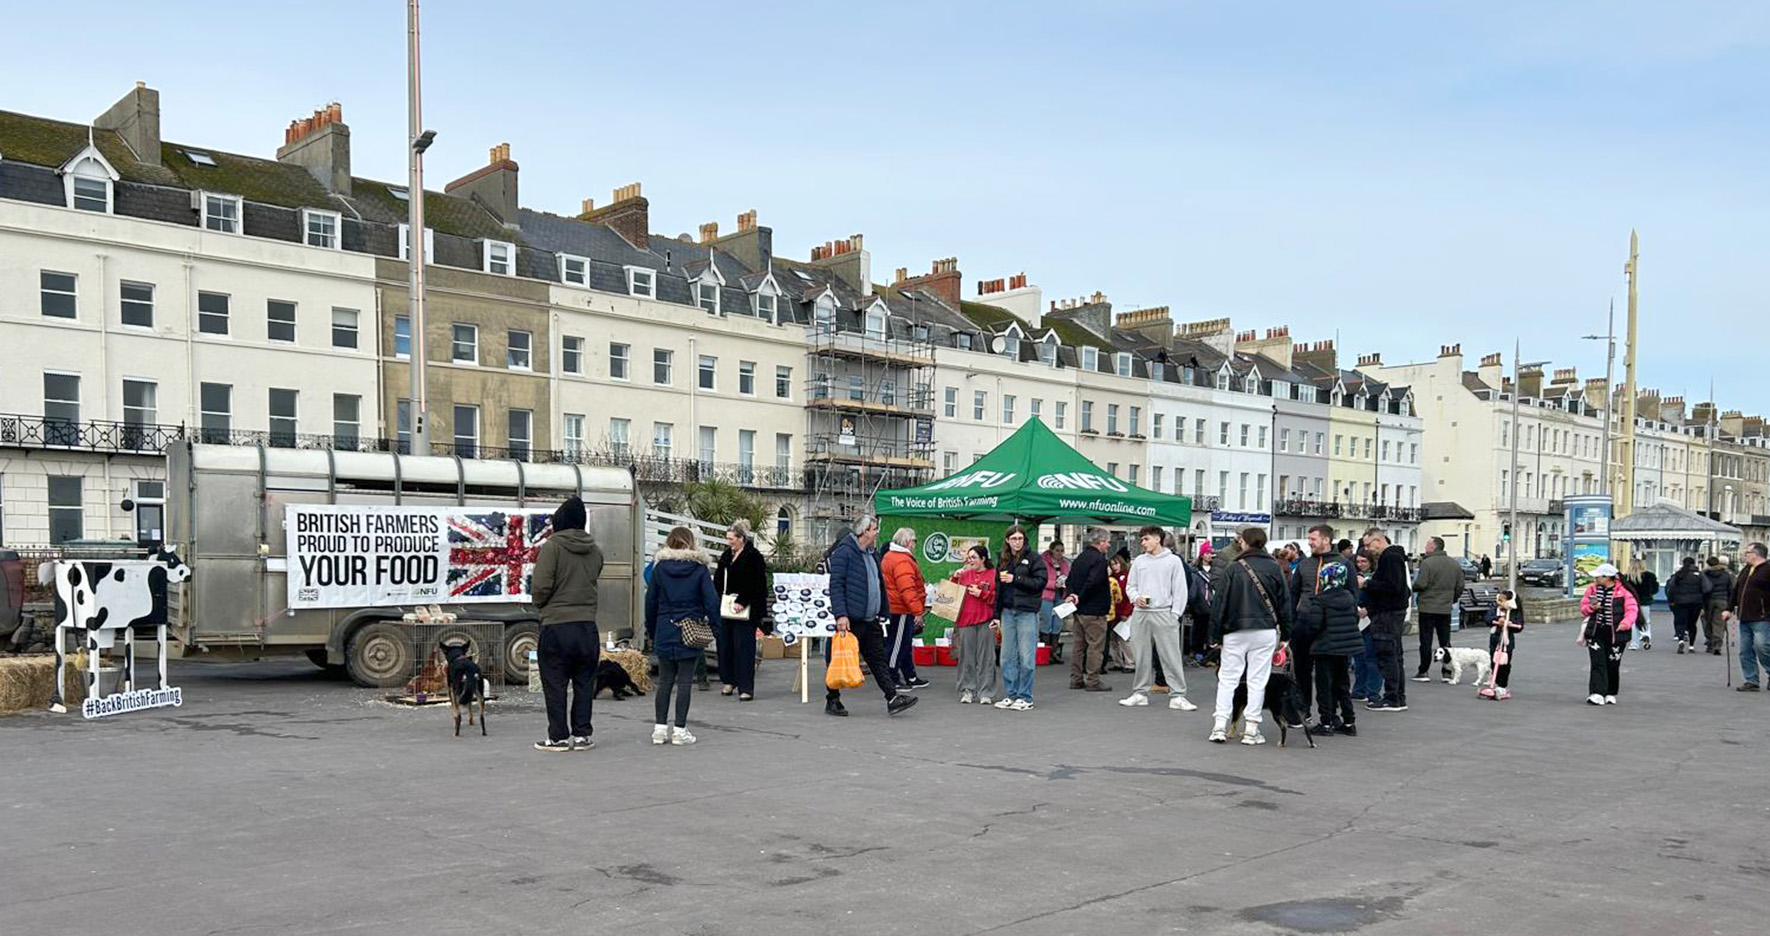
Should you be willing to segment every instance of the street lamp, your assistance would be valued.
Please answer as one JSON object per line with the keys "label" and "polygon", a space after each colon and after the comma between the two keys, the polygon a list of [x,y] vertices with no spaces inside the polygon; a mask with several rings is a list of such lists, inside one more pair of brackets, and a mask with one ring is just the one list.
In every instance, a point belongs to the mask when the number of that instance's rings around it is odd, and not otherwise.
{"label": "street lamp", "polygon": [[407,238],[410,323],[410,351],[408,358],[410,373],[410,399],[408,405],[411,441],[409,454],[430,455],[426,369],[427,357],[424,303],[425,229],[423,187],[423,155],[435,140],[435,131],[422,129],[421,105],[419,0],[408,0],[408,233]]}
{"label": "street lamp", "polygon": [[1593,334],[1581,336],[1583,340],[1604,340],[1607,344],[1607,364],[1606,369],[1603,438],[1601,457],[1601,484],[1600,493],[1608,496],[1610,492],[1610,439],[1614,393],[1612,385],[1615,352],[1616,346],[1614,332],[1614,300],[1612,299],[1609,309],[1607,331],[1603,336]]}

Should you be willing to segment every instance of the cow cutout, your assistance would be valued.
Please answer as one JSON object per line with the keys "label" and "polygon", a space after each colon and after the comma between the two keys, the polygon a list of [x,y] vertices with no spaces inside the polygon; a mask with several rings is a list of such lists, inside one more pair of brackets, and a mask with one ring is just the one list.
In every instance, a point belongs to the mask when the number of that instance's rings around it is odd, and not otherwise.
{"label": "cow cutout", "polygon": [[187,581],[192,571],[171,549],[159,548],[144,560],[61,560],[38,567],[41,584],[53,584],[56,620],[56,683],[50,708],[56,713],[67,711],[62,695],[65,682],[67,635],[76,633],[87,656],[86,698],[98,700],[100,651],[114,649],[118,632],[122,631],[126,653],[121,688],[131,693],[135,688],[135,636],[137,629],[152,629],[158,650],[159,689],[167,690],[166,653],[167,587]]}

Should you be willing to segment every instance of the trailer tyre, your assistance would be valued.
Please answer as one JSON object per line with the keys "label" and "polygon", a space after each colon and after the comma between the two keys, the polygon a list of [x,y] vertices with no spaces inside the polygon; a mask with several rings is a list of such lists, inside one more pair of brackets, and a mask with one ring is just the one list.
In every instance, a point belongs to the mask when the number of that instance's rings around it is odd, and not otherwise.
{"label": "trailer tyre", "polygon": [[344,675],[346,670],[345,666],[328,662],[328,652],[323,648],[305,650],[306,657],[314,664],[324,671],[327,676],[335,677]]}
{"label": "trailer tyre", "polygon": [[410,628],[394,622],[376,621],[368,624],[353,633],[347,646],[346,668],[353,681],[365,687],[386,688],[402,686],[415,674],[413,637]]}
{"label": "trailer tyre", "polygon": [[532,622],[506,626],[503,637],[504,682],[508,685],[527,685],[529,676],[528,653],[538,650],[540,625]]}

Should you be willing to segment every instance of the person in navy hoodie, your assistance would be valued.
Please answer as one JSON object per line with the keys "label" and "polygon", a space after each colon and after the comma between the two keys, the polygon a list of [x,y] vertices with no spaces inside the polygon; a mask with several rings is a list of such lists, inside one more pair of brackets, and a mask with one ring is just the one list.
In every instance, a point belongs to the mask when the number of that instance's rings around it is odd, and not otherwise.
{"label": "person in navy hoodie", "polygon": [[[651,740],[653,744],[691,745],[697,739],[686,729],[686,719],[693,693],[691,687],[697,662],[702,658],[703,648],[686,646],[682,637],[682,622],[697,618],[710,627],[719,620],[720,601],[708,568],[708,557],[697,546],[694,534],[687,528],[679,526],[671,530],[663,547],[657,551],[645,599],[645,631],[653,645],[659,669],[654,695],[656,722]],[[668,721],[673,693],[675,698],[674,728]]]}
{"label": "person in navy hoodie", "polygon": [[[825,557],[830,581],[830,608],[838,632],[852,633],[856,639],[861,657],[886,700],[888,714],[895,715],[917,704],[916,697],[898,692],[885,650],[884,621],[888,610],[885,585],[876,545],[879,533],[879,522],[875,516],[862,515]],[[841,701],[839,689],[826,689],[826,715],[845,717],[848,713]]]}

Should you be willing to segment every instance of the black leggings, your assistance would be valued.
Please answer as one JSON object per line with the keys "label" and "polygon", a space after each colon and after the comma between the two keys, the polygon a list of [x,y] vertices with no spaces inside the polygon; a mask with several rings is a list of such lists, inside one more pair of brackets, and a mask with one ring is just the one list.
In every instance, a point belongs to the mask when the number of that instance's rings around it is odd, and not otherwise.
{"label": "black leggings", "polygon": [[1674,622],[1675,639],[1684,641],[1693,648],[1695,644],[1699,618],[1703,609],[1701,605],[1673,605],[1671,609]]}
{"label": "black leggings", "polygon": [[[1518,634],[1512,633],[1508,647],[1508,662],[1497,667],[1495,677],[1495,685],[1499,688],[1507,688],[1512,665],[1509,661],[1514,657],[1517,651]],[[1489,649],[1490,657],[1498,648],[1501,638],[1498,633],[1490,633],[1490,645]]]}
{"label": "black leggings", "polygon": [[690,659],[658,658],[658,681],[655,688],[655,724],[667,724],[673,689],[675,696],[675,727],[681,728],[686,727],[686,719],[692,697],[692,685],[695,669],[694,661],[704,656],[698,652],[695,658]]}

